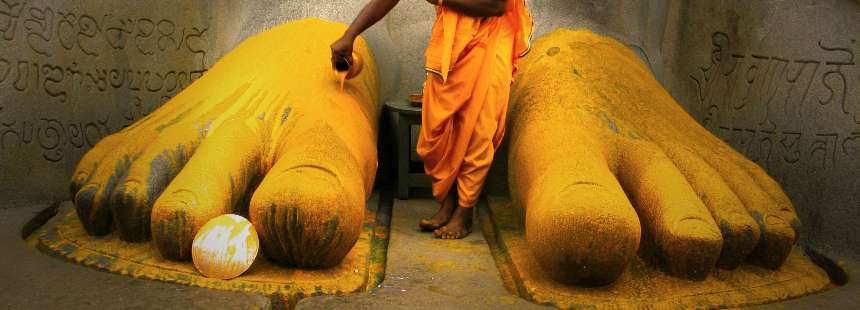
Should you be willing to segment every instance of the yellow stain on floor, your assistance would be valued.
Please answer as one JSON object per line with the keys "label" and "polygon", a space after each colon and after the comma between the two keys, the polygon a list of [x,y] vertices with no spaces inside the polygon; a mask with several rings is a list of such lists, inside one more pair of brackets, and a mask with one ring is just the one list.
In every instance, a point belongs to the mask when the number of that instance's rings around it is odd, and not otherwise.
{"label": "yellow stain on floor", "polygon": [[130,243],[120,240],[117,234],[100,237],[94,237],[87,234],[78,220],[71,203],[67,202],[61,206],[58,214],[30,236],[26,242],[42,251],[85,266],[135,278],[161,281],[207,288],[282,296],[286,299],[296,300],[306,297],[321,295],[338,295],[363,291],[378,284],[373,282],[384,269],[378,268],[372,258],[375,247],[371,234],[376,225],[374,216],[368,216],[358,241],[341,263],[334,267],[322,269],[307,269],[291,268],[276,264],[264,257],[258,257],[250,269],[239,277],[229,280],[222,280],[205,277],[197,271],[191,262],[177,262],[162,258],[152,243]]}

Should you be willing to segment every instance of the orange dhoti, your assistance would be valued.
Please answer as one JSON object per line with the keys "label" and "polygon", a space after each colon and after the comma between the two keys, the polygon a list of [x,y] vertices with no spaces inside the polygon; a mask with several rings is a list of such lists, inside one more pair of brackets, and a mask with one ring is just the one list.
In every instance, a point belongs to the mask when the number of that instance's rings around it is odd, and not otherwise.
{"label": "orange dhoti", "polygon": [[435,198],[442,202],[449,194],[453,185],[457,183],[458,204],[463,207],[474,207],[480,193],[495,152],[503,138],[510,87],[515,73],[516,59],[527,52],[532,25],[524,0],[510,0],[505,16],[484,18],[465,16],[443,7],[437,8],[437,18],[426,54],[428,75],[424,84],[422,120],[422,127],[418,141],[417,152],[424,161],[425,171],[432,179],[432,190]]}

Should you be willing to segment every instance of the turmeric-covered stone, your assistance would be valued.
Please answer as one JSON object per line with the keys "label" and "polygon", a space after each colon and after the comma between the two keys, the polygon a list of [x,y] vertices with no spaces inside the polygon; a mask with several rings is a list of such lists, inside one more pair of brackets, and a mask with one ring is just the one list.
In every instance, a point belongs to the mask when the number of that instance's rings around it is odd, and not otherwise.
{"label": "turmeric-covered stone", "polygon": [[202,225],[216,216],[231,213],[247,215],[259,234],[264,252],[275,261],[302,267],[332,266],[346,255],[358,238],[364,213],[364,203],[370,193],[376,169],[376,141],[378,113],[378,84],[374,62],[366,43],[359,39],[354,49],[364,60],[364,67],[360,74],[345,83],[343,91],[331,67],[329,44],[342,34],[347,26],[314,19],[306,19],[276,27],[248,39],[221,59],[205,75],[148,116],[120,132],[106,138],[87,153],[77,166],[71,186],[79,218],[88,232],[94,235],[107,235],[115,224],[122,239],[128,241],[145,241],[151,237],[162,255],[173,260],[189,260],[193,238]]}
{"label": "turmeric-covered stone", "polygon": [[663,266],[673,275],[696,280],[704,279],[718,265],[731,270],[748,259],[770,268],[778,268],[786,259],[796,239],[797,216],[790,201],[778,184],[757,165],[711,134],[687,114],[660,85],[635,55],[621,43],[585,30],[575,31],[561,29],[546,35],[535,43],[532,52],[521,61],[521,70],[511,91],[509,179],[513,201],[526,209],[526,239],[533,254],[547,272],[562,280],[581,284],[600,285],[613,282],[637,254]]}

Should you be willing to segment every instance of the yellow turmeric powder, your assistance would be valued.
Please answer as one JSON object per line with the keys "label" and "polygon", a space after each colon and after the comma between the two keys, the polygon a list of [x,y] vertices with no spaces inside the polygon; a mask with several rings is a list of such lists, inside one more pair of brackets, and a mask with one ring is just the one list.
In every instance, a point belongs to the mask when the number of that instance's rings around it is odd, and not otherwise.
{"label": "yellow turmeric powder", "polygon": [[342,34],[346,26],[315,19],[306,19],[279,26],[250,38],[226,55],[203,76],[148,116],[122,131],[106,138],[87,153],[77,166],[71,187],[79,217],[90,235],[108,234],[115,220],[122,240],[143,241],[152,237],[162,255],[171,259],[189,259],[192,239],[197,230],[210,219],[225,213],[247,214],[260,235],[262,248],[269,257],[281,262],[301,266],[324,266],[336,264],[350,249],[358,237],[364,212],[364,202],[370,193],[376,169],[376,140],[378,113],[378,83],[374,61],[365,42],[359,39],[355,51],[364,61],[362,72],[349,81],[339,80],[331,71],[328,43]]}
{"label": "yellow turmeric powder", "polygon": [[532,52],[522,60],[520,73],[511,93],[509,178],[513,202],[526,209],[526,238],[535,257],[549,273],[568,282],[604,284],[614,281],[638,253],[664,263],[673,275],[698,280],[704,279],[716,265],[732,269],[749,258],[771,268],[778,268],[786,259],[796,238],[795,230],[798,220],[790,201],[778,185],[759,167],[714,136],[688,115],[657,82],[639,59],[624,44],[585,30],[574,31],[562,29],[546,35],[537,41]]}

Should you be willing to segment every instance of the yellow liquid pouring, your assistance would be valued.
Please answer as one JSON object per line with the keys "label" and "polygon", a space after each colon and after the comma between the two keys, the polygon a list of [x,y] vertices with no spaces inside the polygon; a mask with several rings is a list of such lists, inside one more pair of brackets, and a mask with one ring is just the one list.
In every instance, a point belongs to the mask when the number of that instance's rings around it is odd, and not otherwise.
{"label": "yellow liquid pouring", "polygon": [[355,78],[362,70],[363,66],[363,62],[361,56],[353,52],[352,57],[352,62],[344,58],[338,61],[334,64],[334,68],[335,74],[338,78],[340,82],[340,92],[343,93],[344,89],[345,80]]}
{"label": "yellow liquid pouring", "polygon": [[344,91],[344,86],[347,74],[348,74],[348,71],[335,71],[335,73],[339,81],[339,86],[340,84],[339,90],[340,88],[340,93],[343,93]]}

